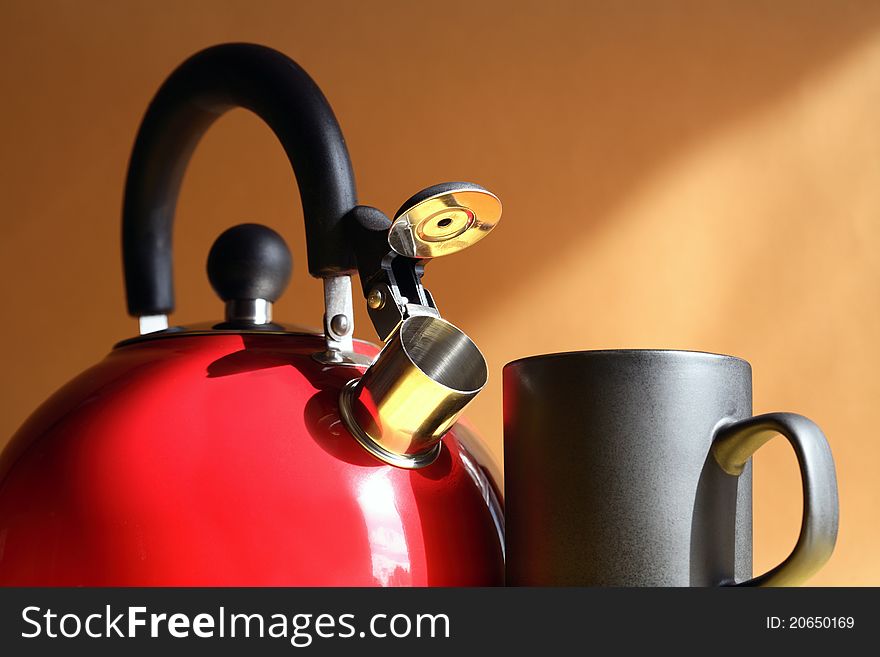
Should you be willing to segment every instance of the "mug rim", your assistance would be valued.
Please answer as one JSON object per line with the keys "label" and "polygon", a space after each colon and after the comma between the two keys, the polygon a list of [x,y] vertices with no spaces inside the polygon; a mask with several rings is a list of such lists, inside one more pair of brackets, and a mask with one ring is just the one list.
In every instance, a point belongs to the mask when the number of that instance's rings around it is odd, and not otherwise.
{"label": "mug rim", "polygon": [[650,355],[669,357],[698,358],[708,358],[714,360],[724,360],[741,362],[751,370],[751,364],[743,358],[726,354],[697,350],[672,349],[664,348],[659,349],[649,348],[625,348],[623,349],[611,349],[577,350],[530,355],[513,360],[504,365],[504,369],[515,365],[552,360],[576,356],[599,356]]}

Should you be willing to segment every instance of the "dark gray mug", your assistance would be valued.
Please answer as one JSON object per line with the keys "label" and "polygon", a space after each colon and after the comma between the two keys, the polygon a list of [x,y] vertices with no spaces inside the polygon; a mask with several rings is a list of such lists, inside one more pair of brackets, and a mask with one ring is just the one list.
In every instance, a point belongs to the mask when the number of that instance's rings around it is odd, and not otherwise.
{"label": "dark gray mug", "polygon": [[[802,584],[828,560],[835,545],[838,525],[838,499],[834,463],[824,434],[809,418],[789,413],[774,413],[752,417],[751,365],[735,357],[697,352],[655,350],[581,351],[515,360],[504,368],[504,433],[507,585],[708,586],[734,584],[777,586]],[[796,546],[788,558],[771,571],[752,579],[752,541],[751,454],[776,434],[784,435],[795,449],[803,483],[803,520]]]}

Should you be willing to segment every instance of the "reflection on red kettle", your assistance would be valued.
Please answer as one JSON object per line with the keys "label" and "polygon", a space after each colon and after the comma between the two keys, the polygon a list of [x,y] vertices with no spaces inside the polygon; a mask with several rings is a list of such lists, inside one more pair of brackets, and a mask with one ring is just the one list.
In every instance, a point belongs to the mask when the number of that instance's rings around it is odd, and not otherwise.
{"label": "reflection on red kettle", "polygon": [[[357,204],[350,161],[338,124],[321,92],[302,69],[277,51],[246,44],[231,44],[203,50],[180,66],[159,89],[141,125],[129,166],[123,215],[123,252],[129,313],[139,319],[140,335],[119,343],[104,360],[61,388],[28,419],[0,456],[0,585],[350,585],[412,586],[490,585],[503,584],[503,511],[491,464],[458,415],[487,382],[486,362],[469,337],[443,319],[420,278],[432,258],[457,252],[484,237],[500,219],[501,203],[488,191],[471,183],[444,183],[411,197],[392,220],[379,210]],[[287,152],[297,178],[304,211],[310,273],[323,280],[325,307],[323,334],[273,323],[272,306],[290,280],[291,255],[278,233],[257,224],[243,224],[221,234],[208,256],[208,277],[225,305],[225,320],[188,327],[168,327],[167,317],[174,307],[171,267],[171,231],[175,203],[186,164],[201,135],[219,115],[233,107],[246,107],[267,121]],[[352,274],[356,272],[383,349],[353,339]]]}

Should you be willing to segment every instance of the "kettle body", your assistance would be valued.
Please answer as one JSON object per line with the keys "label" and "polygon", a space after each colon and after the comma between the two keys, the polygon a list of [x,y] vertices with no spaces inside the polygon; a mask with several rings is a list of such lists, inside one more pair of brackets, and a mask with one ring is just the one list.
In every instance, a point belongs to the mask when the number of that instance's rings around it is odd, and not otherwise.
{"label": "kettle body", "polygon": [[[494,480],[466,443],[471,439],[460,421],[444,438],[438,458],[427,467],[411,470],[385,464],[362,449],[340,421],[337,400],[341,389],[356,373],[355,368],[321,364],[311,356],[323,346],[322,336],[301,334],[220,333],[168,335],[119,345],[102,361],[57,391],[21,428],[0,457],[0,585],[52,586],[260,586],[479,586],[503,584],[503,516]],[[373,357],[376,347],[355,341],[357,352]]]}

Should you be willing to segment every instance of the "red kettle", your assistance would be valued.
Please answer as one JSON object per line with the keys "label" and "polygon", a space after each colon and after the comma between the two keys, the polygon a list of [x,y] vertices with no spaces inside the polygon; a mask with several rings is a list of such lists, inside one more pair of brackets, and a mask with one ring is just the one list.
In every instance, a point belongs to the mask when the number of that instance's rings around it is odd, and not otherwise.
{"label": "red kettle", "polygon": [[[29,418],[0,455],[0,585],[222,585],[473,586],[503,584],[503,516],[498,489],[480,444],[457,418],[486,382],[487,364],[472,340],[442,317],[421,280],[427,262],[471,245],[487,234],[499,220],[502,208],[496,196],[475,184],[446,182],[411,197],[392,220],[378,210],[357,204],[351,164],[338,123],[321,91],[296,63],[272,49],[248,44],[227,44],[203,50],[182,64],[161,86],[141,124],[129,165],[123,212],[123,253],[128,310],[139,319],[140,335],[118,343],[105,359],[60,389]],[[185,167],[201,135],[222,112],[235,107],[250,109],[269,124],[285,148],[296,176],[304,210],[310,274],[323,280],[325,307],[323,335],[274,323],[271,308],[289,280],[292,257],[278,233],[249,223],[225,231],[210,250],[207,269],[212,286],[225,303],[224,321],[170,328],[166,318],[173,309],[171,234],[174,209]],[[356,272],[383,349],[353,338],[351,275]]]}

